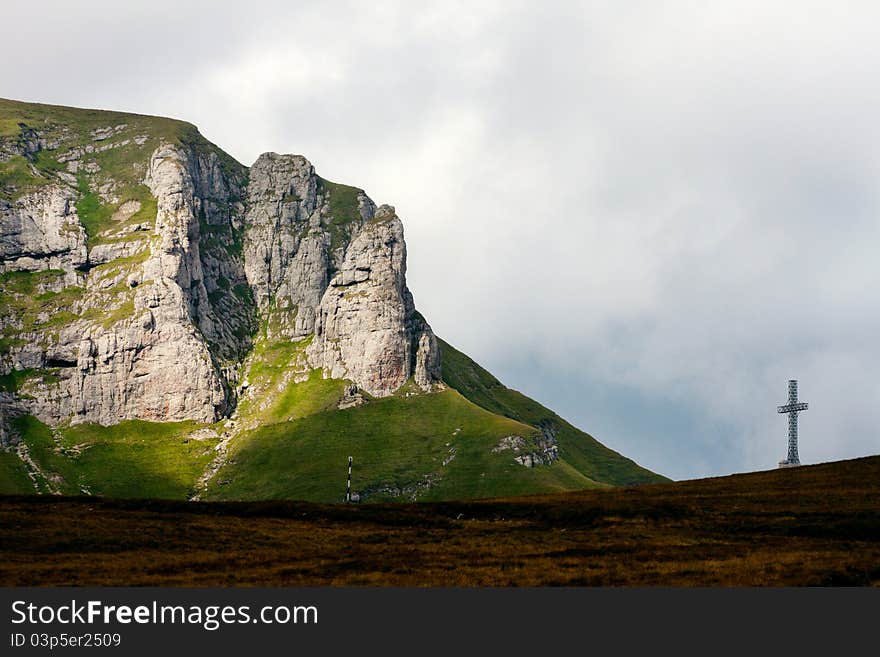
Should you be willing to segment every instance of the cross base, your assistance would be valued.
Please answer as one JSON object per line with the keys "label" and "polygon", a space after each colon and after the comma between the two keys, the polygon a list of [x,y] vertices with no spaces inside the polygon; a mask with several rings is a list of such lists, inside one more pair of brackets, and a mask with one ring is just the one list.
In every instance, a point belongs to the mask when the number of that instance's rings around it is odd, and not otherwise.
{"label": "cross base", "polygon": [[798,462],[790,462],[788,459],[778,462],[778,468],[784,468],[799,467],[801,464]]}

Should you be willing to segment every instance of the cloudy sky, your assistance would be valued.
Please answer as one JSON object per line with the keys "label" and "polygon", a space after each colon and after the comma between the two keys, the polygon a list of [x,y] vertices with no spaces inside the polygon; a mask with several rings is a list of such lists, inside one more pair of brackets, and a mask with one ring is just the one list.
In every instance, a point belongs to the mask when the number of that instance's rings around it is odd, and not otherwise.
{"label": "cloudy sky", "polygon": [[773,467],[786,453],[786,419],[775,410],[785,399],[787,378],[797,378],[810,410],[801,417],[801,460],[810,463],[880,452],[879,307],[880,74],[879,11],[872,2],[484,2],[144,2],[43,1],[37,18],[33,2],[5,1],[0,97],[183,117],[246,165],[267,150],[305,154],[325,178],[364,187],[375,201],[394,204],[404,221],[409,249],[409,282],[419,306],[438,334],[473,356],[508,384],[536,398],[619,451],[675,479]]}

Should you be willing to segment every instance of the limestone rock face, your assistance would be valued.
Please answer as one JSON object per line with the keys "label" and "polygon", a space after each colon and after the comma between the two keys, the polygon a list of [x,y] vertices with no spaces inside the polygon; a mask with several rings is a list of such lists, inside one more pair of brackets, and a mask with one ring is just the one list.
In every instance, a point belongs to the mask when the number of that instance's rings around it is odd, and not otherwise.
{"label": "limestone rock face", "polygon": [[439,378],[439,356],[436,340],[427,324],[415,312],[412,297],[405,284],[406,252],[402,224],[391,206],[382,205],[373,218],[362,226],[348,248],[342,265],[331,281],[321,300],[315,327],[315,339],[309,349],[311,360],[333,378],[348,378],[375,397],[391,395],[412,376],[416,375],[416,382],[426,390]]}
{"label": "limestone rock face", "polygon": [[401,222],[390,206],[377,207],[361,190],[327,182],[316,175],[313,167],[303,156],[268,154],[261,156],[250,170],[245,246],[245,269],[261,312],[278,335],[295,340],[313,333],[315,337],[308,350],[309,360],[328,377],[349,379],[373,396],[386,396],[399,389],[412,375],[425,391],[439,380],[439,352],[432,331],[416,311],[406,283],[406,250]]}
{"label": "limestone rock face", "polygon": [[313,332],[316,308],[327,285],[330,266],[327,237],[322,227],[322,211],[326,211],[324,200],[318,193],[319,181],[311,164],[301,156],[268,153],[259,157],[250,170],[247,200],[245,251],[245,271],[259,310],[265,315],[274,314],[279,321],[274,326],[283,337],[300,338]]}
{"label": "limestone rock face", "polygon": [[13,164],[18,177],[0,181],[0,376],[16,376],[15,390],[0,387],[0,414],[30,413],[52,426],[67,421],[112,424],[123,419],[212,422],[234,411],[253,340],[297,341],[314,335],[303,358],[327,377],[349,379],[354,385],[350,397],[363,404],[358,388],[374,396],[390,395],[411,379],[427,392],[440,382],[440,353],[431,328],[416,311],[406,283],[406,252],[402,224],[391,206],[377,207],[362,190],[323,180],[303,156],[266,153],[248,170],[185,128],[176,142],[152,134],[142,125],[108,121],[83,135],[63,124],[46,133],[23,125],[17,138],[0,138],[0,162]]}
{"label": "limestone rock face", "polygon": [[85,232],[77,216],[75,206],[76,193],[63,185],[52,184],[37,192],[27,194],[13,203],[0,199],[0,272],[11,271],[36,271],[48,269],[69,271],[68,280],[71,284],[76,282],[75,269],[85,263],[87,257]]}
{"label": "limestone rock face", "polygon": [[165,145],[153,152],[145,180],[157,201],[156,234],[158,238],[153,256],[144,265],[144,279],[158,282],[160,290],[153,290],[152,298],[158,300],[160,312],[168,311],[170,317],[194,326],[201,335],[196,337],[219,364],[239,362],[250,347],[250,335],[256,327],[250,294],[227,292],[247,285],[243,257],[237,253],[236,244],[243,229],[243,205],[240,200],[241,190],[221,172],[216,155],[205,156]]}
{"label": "limestone rock face", "polygon": [[59,341],[59,348],[75,355],[76,361],[69,378],[62,381],[61,394],[56,398],[49,397],[31,406],[31,412],[43,421],[53,424],[69,419],[75,422],[88,421],[111,425],[127,417],[155,421],[178,421],[188,419],[212,422],[223,408],[224,394],[205,347],[196,337],[190,325],[173,320],[159,306],[156,313],[146,308],[134,318],[119,323],[108,330],[90,329],[77,325],[66,330]]}
{"label": "limestone rock face", "polygon": [[[106,242],[87,247],[86,236],[75,206],[77,191],[53,184],[6,205],[0,226],[3,236],[0,272],[58,272],[62,275],[33,291],[71,297],[70,319],[58,325],[42,315],[17,325],[11,312],[0,326],[17,343],[2,362],[3,373],[14,370],[49,372],[49,376],[26,379],[18,399],[19,409],[53,425],[64,421],[112,424],[128,417],[156,421],[214,421],[230,408],[226,373],[220,366],[223,360],[238,357],[249,347],[250,325],[255,322],[252,310],[233,307],[219,319],[225,298],[211,299],[205,285],[206,271],[211,273],[213,285],[224,272],[233,283],[244,284],[243,264],[223,255],[221,264],[200,249],[200,225],[223,219],[211,204],[220,201],[226,209],[235,191],[224,179],[213,156],[202,156],[163,144],[146,162],[144,182],[157,203],[155,221],[147,226],[136,226],[138,239],[128,239],[135,231],[112,234]],[[247,325],[246,340],[240,339],[236,323]],[[54,385],[46,385],[46,379],[58,379]],[[122,222],[133,215],[130,207]],[[14,299],[20,306],[28,299]]]}

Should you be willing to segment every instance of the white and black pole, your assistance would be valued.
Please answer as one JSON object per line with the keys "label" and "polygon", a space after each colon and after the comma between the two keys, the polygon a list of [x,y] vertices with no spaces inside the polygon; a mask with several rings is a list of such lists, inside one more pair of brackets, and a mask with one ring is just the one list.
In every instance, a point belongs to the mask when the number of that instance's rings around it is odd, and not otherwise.
{"label": "white and black pole", "polygon": [[352,461],[352,456],[348,456],[348,478],[347,483],[346,502],[351,502],[351,483]]}

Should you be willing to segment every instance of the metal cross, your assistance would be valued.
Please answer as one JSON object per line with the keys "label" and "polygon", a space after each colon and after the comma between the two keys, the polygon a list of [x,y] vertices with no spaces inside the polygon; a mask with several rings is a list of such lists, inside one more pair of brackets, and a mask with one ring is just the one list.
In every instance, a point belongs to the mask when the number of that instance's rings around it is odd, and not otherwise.
{"label": "metal cross", "polygon": [[808,404],[803,402],[798,402],[798,387],[797,380],[789,380],[788,385],[789,396],[788,403],[778,407],[778,413],[785,413],[789,414],[788,446],[788,456],[786,460],[779,463],[779,467],[787,467],[800,465],[798,453],[798,412],[808,410]]}

